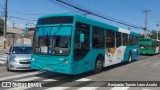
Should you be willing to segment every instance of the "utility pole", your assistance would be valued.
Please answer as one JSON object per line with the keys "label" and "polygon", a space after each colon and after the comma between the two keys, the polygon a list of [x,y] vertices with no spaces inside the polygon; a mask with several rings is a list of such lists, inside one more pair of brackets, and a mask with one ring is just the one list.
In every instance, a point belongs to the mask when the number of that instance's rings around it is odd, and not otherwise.
{"label": "utility pole", "polygon": [[159,23],[160,21],[156,21],[157,31],[157,41],[159,39],[158,36],[158,27],[160,26]]}
{"label": "utility pole", "polygon": [[157,41],[158,39],[158,30],[159,24],[156,24],[157,28]]}
{"label": "utility pole", "polygon": [[15,27],[15,23],[13,21],[13,30]]}
{"label": "utility pole", "polygon": [[5,18],[4,23],[4,34],[3,35],[4,39],[3,42],[4,40],[3,44],[3,48],[6,49],[6,38],[7,26],[7,10],[8,4],[8,0],[5,0],[5,7],[4,14]]}
{"label": "utility pole", "polygon": [[[157,31],[157,40],[159,39],[159,35],[158,37],[159,33],[158,28],[160,25],[159,23],[160,21],[156,21]],[[159,14],[156,14],[156,16],[159,16]]]}
{"label": "utility pole", "polygon": [[144,31],[144,38],[148,37],[147,36],[147,22],[148,12],[151,10],[145,10],[141,12],[145,12],[145,17],[144,26],[145,24]]}

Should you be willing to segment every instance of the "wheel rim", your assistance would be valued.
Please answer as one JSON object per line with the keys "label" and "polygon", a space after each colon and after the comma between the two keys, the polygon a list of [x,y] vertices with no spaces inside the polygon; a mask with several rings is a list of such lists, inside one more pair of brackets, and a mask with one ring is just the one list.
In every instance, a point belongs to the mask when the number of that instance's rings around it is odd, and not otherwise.
{"label": "wheel rim", "polygon": [[102,63],[103,62],[99,61],[97,63],[97,69],[101,69],[102,67]]}
{"label": "wheel rim", "polygon": [[129,62],[131,62],[132,58],[130,54],[129,57]]}

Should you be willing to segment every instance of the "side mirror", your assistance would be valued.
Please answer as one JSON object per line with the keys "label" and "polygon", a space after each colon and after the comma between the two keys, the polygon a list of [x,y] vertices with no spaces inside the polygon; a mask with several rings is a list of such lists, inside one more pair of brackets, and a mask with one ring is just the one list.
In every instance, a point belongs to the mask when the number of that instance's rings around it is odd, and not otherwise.
{"label": "side mirror", "polygon": [[7,52],[5,53],[9,55],[10,53],[11,52]]}
{"label": "side mirror", "polygon": [[84,38],[85,38],[84,34],[80,34],[80,42],[84,42]]}

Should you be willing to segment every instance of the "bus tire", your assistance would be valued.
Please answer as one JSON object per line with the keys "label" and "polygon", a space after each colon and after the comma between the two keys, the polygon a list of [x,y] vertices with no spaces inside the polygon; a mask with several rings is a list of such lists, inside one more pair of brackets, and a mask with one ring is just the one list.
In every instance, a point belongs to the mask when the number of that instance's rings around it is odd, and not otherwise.
{"label": "bus tire", "polygon": [[103,58],[101,57],[97,57],[95,64],[95,68],[93,72],[95,73],[99,73],[102,72],[103,64]]}
{"label": "bus tire", "polygon": [[132,62],[132,53],[130,52],[128,56],[128,61],[129,63]]}

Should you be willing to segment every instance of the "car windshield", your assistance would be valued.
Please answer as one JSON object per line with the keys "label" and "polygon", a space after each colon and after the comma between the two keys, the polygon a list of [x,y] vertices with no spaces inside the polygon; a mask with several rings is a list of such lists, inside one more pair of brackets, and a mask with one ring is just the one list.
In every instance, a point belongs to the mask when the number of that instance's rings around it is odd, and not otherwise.
{"label": "car windshield", "polygon": [[14,54],[31,54],[31,47],[13,47],[12,52]]}
{"label": "car windshield", "polygon": [[70,50],[70,46],[71,32],[71,28],[73,27],[66,27],[61,26],[57,27],[42,27],[36,28],[36,31],[34,35],[33,50],[34,53],[41,54],[59,55],[68,55]]}

